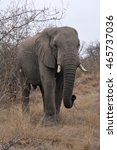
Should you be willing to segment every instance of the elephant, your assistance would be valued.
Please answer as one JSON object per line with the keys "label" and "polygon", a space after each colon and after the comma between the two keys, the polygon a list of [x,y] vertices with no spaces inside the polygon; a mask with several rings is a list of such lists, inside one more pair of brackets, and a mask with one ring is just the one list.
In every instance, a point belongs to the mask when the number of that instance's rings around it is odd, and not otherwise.
{"label": "elephant", "polygon": [[44,114],[43,121],[57,122],[57,116],[59,115],[61,104],[63,99],[64,106],[67,108],[71,108],[77,96],[73,95],[72,96],[75,78],[76,70],[79,67],[81,70],[86,71],[86,70],[82,65],[80,62],[79,55],[78,51],[80,46],[80,40],[79,40],[77,31],[74,28],[70,27],[64,26],[62,27],[55,27],[47,28],[33,36],[34,37],[29,37],[22,41],[19,45],[17,51],[17,70],[22,91],[22,111],[24,114],[28,112],[29,112],[29,98],[31,87],[31,86],[35,89],[36,89],[38,85],[42,94]]}

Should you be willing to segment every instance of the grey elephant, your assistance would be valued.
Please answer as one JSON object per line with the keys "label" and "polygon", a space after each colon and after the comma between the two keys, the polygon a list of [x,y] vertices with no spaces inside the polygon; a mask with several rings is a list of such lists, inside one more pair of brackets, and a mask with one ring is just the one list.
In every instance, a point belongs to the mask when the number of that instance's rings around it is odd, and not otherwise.
{"label": "grey elephant", "polygon": [[17,69],[22,89],[22,109],[24,113],[29,111],[29,97],[31,86],[33,86],[35,90],[37,86],[39,86],[42,94],[44,111],[44,121],[48,121],[52,122],[57,120],[57,115],[59,114],[60,110],[61,103],[63,97],[63,102],[65,107],[70,109],[73,105],[74,101],[77,97],[74,95],[72,95],[75,78],[75,75],[77,67],[79,67],[84,71],[86,71],[82,65],[80,63],[78,52],[80,44],[77,31],[73,28],[69,27],[54,27],[52,28],[47,28],[42,31],[43,32],[38,33],[34,36],[28,38],[19,44],[17,52]]}

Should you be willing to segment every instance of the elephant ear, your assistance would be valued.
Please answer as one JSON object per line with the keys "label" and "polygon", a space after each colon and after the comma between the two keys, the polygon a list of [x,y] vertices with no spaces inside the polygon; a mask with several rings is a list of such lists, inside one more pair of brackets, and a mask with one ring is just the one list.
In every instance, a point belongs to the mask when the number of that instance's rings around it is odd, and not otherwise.
{"label": "elephant ear", "polygon": [[43,32],[41,33],[39,38],[38,39],[38,43],[37,41],[38,45],[38,56],[39,58],[44,64],[45,65],[50,68],[55,68],[56,62],[56,60],[52,52],[52,50],[50,46],[51,37],[47,34],[46,30],[43,30],[45,31],[41,31]]}

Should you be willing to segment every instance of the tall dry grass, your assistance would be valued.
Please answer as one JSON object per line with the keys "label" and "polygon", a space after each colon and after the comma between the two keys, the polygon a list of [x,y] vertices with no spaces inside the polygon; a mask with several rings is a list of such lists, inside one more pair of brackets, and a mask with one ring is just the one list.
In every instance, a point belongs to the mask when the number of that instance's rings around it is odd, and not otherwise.
{"label": "tall dry grass", "polygon": [[98,74],[95,78],[91,75],[83,75],[80,80],[77,78],[74,89],[74,93],[78,96],[74,107],[70,109],[66,109],[62,106],[60,116],[60,122],[55,126],[51,126],[45,127],[40,124],[40,121],[43,114],[41,97],[39,93],[35,92],[31,93],[31,101],[30,106],[31,108],[29,117],[24,119],[21,112],[21,104],[15,104],[6,109],[0,110],[0,149],[5,147],[10,150],[28,150],[66,150],[99,150],[99,78]]}

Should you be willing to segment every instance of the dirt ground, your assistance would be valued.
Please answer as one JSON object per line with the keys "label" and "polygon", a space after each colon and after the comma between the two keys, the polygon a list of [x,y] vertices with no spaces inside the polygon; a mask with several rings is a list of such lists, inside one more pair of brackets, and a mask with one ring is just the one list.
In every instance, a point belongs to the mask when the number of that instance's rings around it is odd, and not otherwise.
{"label": "dirt ground", "polygon": [[99,111],[99,75],[83,75],[76,80],[74,87],[74,92],[77,96],[77,100],[75,101],[75,105],[70,109],[66,109],[62,104],[60,115],[60,122],[55,126],[48,126],[46,127],[39,124],[43,114],[43,108],[42,104],[41,95],[39,91],[32,91],[31,95],[30,108],[31,106],[30,114],[27,119],[23,119],[21,111],[21,105],[19,99],[22,97],[18,96],[17,100],[18,102],[14,104],[8,106],[4,109],[0,108],[0,150],[99,150],[100,148],[99,144],[100,134],[100,124],[99,120],[100,116]]}

